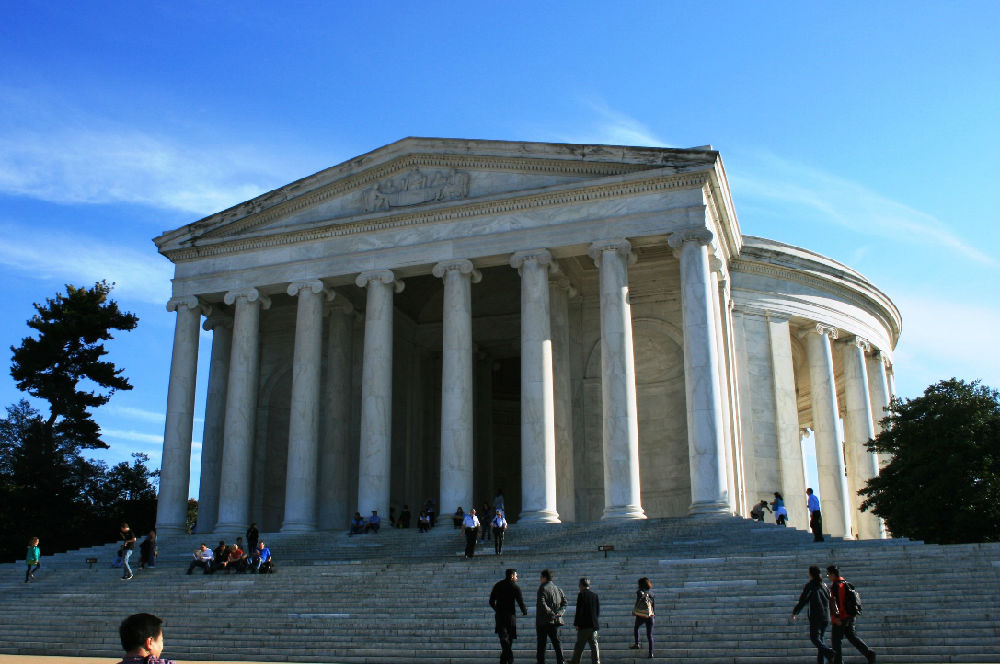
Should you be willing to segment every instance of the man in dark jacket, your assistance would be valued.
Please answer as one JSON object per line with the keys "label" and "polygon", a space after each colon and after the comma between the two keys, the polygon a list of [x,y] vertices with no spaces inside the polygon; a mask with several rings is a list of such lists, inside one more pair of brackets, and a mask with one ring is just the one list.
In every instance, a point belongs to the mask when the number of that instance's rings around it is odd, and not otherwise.
{"label": "man in dark jacket", "polygon": [[540,583],[536,597],[536,633],[537,643],[536,658],[537,664],[544,664],[547,641],[551,640],[556,657],[556,664],[564,664],[564,659],[558,634],[558,627],[563,624],[562,616],[568,603],[563,591],[552,582],[552,575],[549,569],[544,569],[540,574]]}
{"label": "man in dark jacket", "polygon": [[876,654],[866,643],[857,636],[855,626],[856,615],[847,599],[848,591],[845,580],[841,575],[837,566],[832,565],[827,567],[827,575],[831,583],[830,613],[832,625],[832,644],[837,663],[842,661],[842,640],[846,637],[866,658],[868,664],[874,664],[876,660]]}
{"label": "man in dark jacket", "polygon": [[833,662],[834,658],[834,650],[825,644],[823,640],[825,631],[829,623],[828,617],[830,594],[829,590],[822,580],[820,569],[816,566],[809,566],[809,573],[810,581],[804,586],[798,602],[792,612],[791,619],[795,620],[799,612],[808,605],[809,633],[810,640],[817,648],[817,664],[824,664],[824,660]]}
{"label": "man in dark jacket", "polygon": [[501,646],[500,664],[513,664],[512,641],[517,638],[516,628],[515,603],[520,607],[522,615],[528,615],[520,589],[517,583],[517,569],[507,569],[504,579],[495,584],[490,594],[489,605],[495,610],[495,632],[498,636]]}
{"label": "man in dark jacket", "polygon": [[572,656],[570,660],[571,664],[580,664],[584,645],[589,643],[591,651],[592,664],[600,664],[600,652],[598,642],[599,614],[599,599],[596,593],[590,591],[590,580],[585,577],[579,580],[579,592],[576,602],[574,625],[577,631],[577,637]]}

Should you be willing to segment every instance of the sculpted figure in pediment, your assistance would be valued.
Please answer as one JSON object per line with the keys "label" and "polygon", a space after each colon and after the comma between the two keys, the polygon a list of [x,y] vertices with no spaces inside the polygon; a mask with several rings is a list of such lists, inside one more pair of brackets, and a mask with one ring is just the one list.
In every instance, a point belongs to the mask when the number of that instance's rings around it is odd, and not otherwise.
{"label": "sculpted figure in pediment", "polygon": [[402,177],[386,179],[362,191],[360,195],[361,211],[366,212],[382,211],[395,207],[405,207],[432,201],[446,201],[464,198],[468,195],[469,183],[469,174],[451,169],[428,173],[417,168],[413,168]]}

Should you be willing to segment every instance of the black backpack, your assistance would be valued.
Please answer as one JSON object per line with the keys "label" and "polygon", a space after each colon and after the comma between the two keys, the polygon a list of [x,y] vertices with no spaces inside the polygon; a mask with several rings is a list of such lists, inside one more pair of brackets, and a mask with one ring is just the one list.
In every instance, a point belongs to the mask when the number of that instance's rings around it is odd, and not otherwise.
{"label": "black backpack", "polygon": [[862,604],[862,600],[860,594],[855,587],[851,583],[844,581],[843,584],[845,591],[844,595],[845,599],[844,604],[844,610],[848,615],[853,616],[859,615],[863,613]]}

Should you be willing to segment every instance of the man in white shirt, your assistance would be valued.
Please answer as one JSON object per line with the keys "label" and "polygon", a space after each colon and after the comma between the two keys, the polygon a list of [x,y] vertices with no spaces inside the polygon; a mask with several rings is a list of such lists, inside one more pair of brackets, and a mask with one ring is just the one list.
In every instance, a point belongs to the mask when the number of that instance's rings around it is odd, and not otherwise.
{"label": "man in white shirt", "polygon": [[497,509],[494,517],[490,523],[494,538],[495,554],[499,555],[502,553],[504,534],[508,526],[501,509]]}
{"label": "man in white shirt", "polygon": [[481,525],[476,513],[476,509],[471,509],[465,516],[463,522],[463,531],[466,539],[465,558],[470,559],[473,557]]}
{"label": "man in white shirt", "polygon": [[193,559],[187,571],[187,574],[191,574],[196,567],[202,568],[207,574],[213,561],[213,551],[207,547],[203,542],[193,554]]}

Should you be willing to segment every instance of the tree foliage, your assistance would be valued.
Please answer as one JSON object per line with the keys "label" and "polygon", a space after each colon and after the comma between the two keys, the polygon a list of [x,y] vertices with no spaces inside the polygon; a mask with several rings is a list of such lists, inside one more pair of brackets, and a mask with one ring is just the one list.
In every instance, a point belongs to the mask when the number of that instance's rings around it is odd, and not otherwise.
{"label": "tree foliage", "polygon": [[861,507],[884,519],[892,534],[937,543],[1000,541],[1000,392],[976,382],[969,383],[952,378],[929,386],[920,398],[892,401],[881,433],[867,444],[870,451],[891,455],[890,463],[858,493],[865,497]]}
{"label": "tree foliage", "polygon": [[0,542],[0,560],[23,556],[25,544],[29,536],[39,536],[46,552],[86,546],[112,539],[119,520],[128,520],[139,533],[155,522],[155,474],[146,467],[147,455],[133,454],[133,463],[123,462],[110,468],[104,463],[83,458],[81,450],[109,447],[100,439],[100,430],[92,415],[92,410],[106,403],[115,391],[132,389],[122,370],[103,358],[107,353],[104,344],[115,330],[129,331],[137,327],[137,316],[121,310],[109,296],[112,286],[102,281],[89,288],[66,287],[66,292],[35,305],[36,313],[27,323],[38,335],[25,338],[19,347],[12,347],[11,374],[21,390],[48,403],[49,412],[45,416],[24,399],[7,409],[7,416],[0,421],[0,531],[6,535]]}

